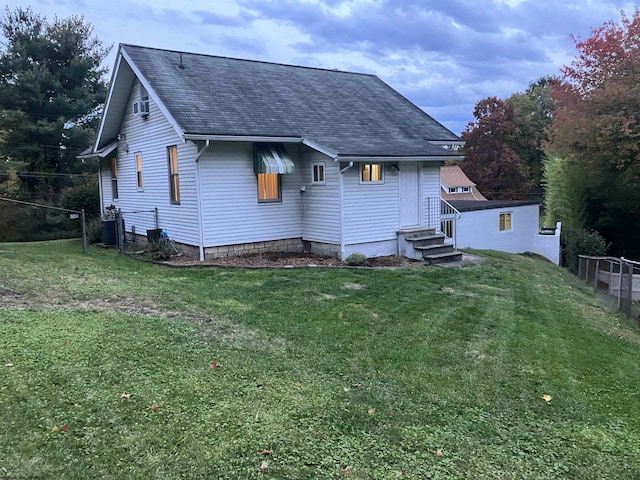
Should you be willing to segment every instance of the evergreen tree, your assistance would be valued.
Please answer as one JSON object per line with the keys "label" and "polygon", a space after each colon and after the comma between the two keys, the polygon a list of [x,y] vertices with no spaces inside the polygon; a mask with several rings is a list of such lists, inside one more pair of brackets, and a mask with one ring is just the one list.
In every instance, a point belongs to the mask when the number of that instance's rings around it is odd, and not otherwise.
{"label": "evergreen tree", "polygon": [[49,22],[29,8],[18,8],[12,11],[7,8],[5,17],[0,20],[0,31],[4,38],[0,50],[0,156],[4,163],[4,178],[0,178],[0,184],[9,180],[11,170],[18,173],[20,192],[33,198],[53,200],[66,185],[64,173],[77,173],[83,168],[75,157],[90,143],[99,115],[99,106],[104,102],[107,90],[104,78],[106,70],[100,66],[110,48],[104,48],[100,40],[93,36],[93,27],[80,16],[74,16]]}

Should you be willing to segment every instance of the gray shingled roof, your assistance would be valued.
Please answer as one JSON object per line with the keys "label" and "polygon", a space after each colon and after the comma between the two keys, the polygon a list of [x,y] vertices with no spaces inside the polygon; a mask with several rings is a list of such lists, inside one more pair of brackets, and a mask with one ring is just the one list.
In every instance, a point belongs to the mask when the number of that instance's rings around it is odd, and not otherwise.
{"label": "gray shingled roof", "polygon": [[[302,137],[341,155],[403,156],[432,155],[460,155],[429,143],[430,140],[455,142],[461,139],[375,76],[371,75],[270,63],[156,49],[130,45],[121,45],[185,134],[284,137]],[[179,68],[181,57],[184,68]]]}

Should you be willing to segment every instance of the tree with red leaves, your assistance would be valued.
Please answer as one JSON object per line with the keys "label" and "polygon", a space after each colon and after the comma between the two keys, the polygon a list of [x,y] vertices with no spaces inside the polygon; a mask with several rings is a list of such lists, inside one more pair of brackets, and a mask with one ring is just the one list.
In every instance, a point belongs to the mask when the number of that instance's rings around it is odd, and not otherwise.
{"label": "tree with red leaves", "polygon": [[510,146],[514,141],[515,126],[513,105],[506,103],[502,100],[495,97],[490,97],[477,102],[474,111],[475,122],[470,122],[461,137],[465,142],[465,160],[460,166],[468,177],[477,184],[478,189],[489,199],[522,199],[530,189],[531,185],[528,166],[520,158]]}
{"label": "tree with red leaves", "polygon": [[584,192],[576,192],[576,197],[584,198],[584,229],[597,229],[612,245],[612,253],[640,258],[640,12],[636,9],[631,19],[622,13],[620,23],[608,22],[593,31],[589,39],[583,40],[574,37],[578,54],[571,64],[563,69],[563,82],[552,87],[552,95],[556,102],[553,121],[549,134],[548,151],[562,159],[564,175],[583,178]]}

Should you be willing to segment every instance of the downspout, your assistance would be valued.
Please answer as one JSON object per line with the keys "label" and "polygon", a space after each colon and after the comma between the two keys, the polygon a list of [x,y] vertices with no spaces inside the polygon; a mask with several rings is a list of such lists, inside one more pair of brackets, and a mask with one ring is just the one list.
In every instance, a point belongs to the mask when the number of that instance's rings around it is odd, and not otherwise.
{"label": "downspout", "polygon": [[100,208],[100,213],[101,217],[104,212],[104,200],[103,189],[102,168],[102,159],[98,158],[98,174],[99,186]]}
{"label": "downspout", "polygon": [[347,167],[344,168],[340,170],[340,174],[344,174],[345,171],[353,167],[354,166],[354,162],[352,161],[350,161]]}
{"label": "downspout", "polygon": [[[198,152],[196,158],[196,175],[197,179],[196,183],[197,195],[198,221],[199,229],[199,257],[200,261],[205,261],[204,240],[204,227],[202,203],[201,192],[202,192],[200,168],[200,158],[202,154],[210,146],[210,140],[206,140],[202,151]],[[197,152],[197,144],[193,143],[196,148]]]}
{"label": "downspout", "polygon": [[343,176],[346,171],[354,166],[354,162],[350,161],[348,165],[340,170],[339,183],[339,197],[340,219],[340,259],[343,260],[345,252],[344,229],[344,205],[343,207],[344,199],[344,183]]}

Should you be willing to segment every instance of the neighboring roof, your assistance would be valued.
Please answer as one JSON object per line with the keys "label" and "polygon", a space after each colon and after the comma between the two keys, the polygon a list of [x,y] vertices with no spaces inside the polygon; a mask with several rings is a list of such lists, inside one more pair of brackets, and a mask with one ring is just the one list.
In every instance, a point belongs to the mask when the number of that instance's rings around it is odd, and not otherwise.
{"label": "neighboring roof", "polygon": [[114,139],[126,104],[111,98],[116,94],[123,96],[130,90],[135,74],[139,75],[152,96],[174,123],[175,128],[184,135],[208,135],[299,138],[317,145],[336,155],[347,156],[378,156],[403,157],[422,156],[461,157],[458,152],[434,145],[430,141],[460,143],[461,139],[374,75],[287,65],[165,50],[122,44],[112,82],[112,89],[101,128],[96,148]]}
{"label": "neighboring roof", "polygon": [[[469,200],[472,201],[488,201],[476,188],[476,184],[470,180],[458,165],[442,166],[440,170],[440,181],[442,189],[442,198],[450,202],[455,201]],[[471,187],[471,192],[450,194],[447,188],[452,188],[455,187]]]}
{"label": "neighboring roof", "polygon": [[460,212],[493,209],[504,209],[521,206],[532,205],[539,205],[541,202],[526,200],[488,200],[480,202],[473,200],[449,200],[449,203]]}

